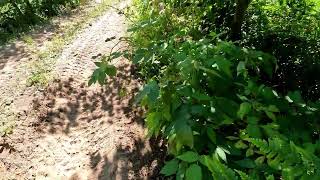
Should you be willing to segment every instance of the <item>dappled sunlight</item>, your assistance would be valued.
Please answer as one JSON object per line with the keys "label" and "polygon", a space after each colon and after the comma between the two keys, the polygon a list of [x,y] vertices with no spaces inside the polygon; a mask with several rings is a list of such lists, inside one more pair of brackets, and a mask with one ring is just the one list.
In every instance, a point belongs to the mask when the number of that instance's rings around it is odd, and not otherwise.
{"label": "dappled sunlight", "polygon": [[[119,72],[116,77],[108,80],[107,84],[102,87],[95,86],[93,87],[89,87],[84,83],[78,83],[72,77],[64,81],[56,80],[44,90],[43,97],[34,99],[33,106],[34,110],[38,112],[39,120],[39,131],[46,131],[51,133],[62,132],[68,134],[71,128],[84,124],[89,123],[94,120],[103,118],[102,123],[107,123],[112,124],[116,121],[122,120],[129,121],[125,123],[142,123],[141,116],[142,111],[134,105],[134,97],[138,89],[138,84],[133,83],[129,72],[124,69],[129,65],[125,65],[119,68]],[[121,118],[125,116],[125,120]]]}

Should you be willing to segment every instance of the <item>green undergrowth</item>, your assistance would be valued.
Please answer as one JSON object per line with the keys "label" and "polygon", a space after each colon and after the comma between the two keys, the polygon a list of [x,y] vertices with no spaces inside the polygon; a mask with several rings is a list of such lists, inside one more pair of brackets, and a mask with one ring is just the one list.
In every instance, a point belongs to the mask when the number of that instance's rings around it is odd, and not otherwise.
{"label": "green undergrowth", "polygon": [[[292,180],[296,179],[317,180],[320,176],[320,128],[319,124],[320,110],[320,101],[316,96],[318,92],[315,88],[315,94],[309,96],[300,92],[310,86],[294,86],[290,87],[285,84],[276,84],[278,75],[285,76],[279,67],[290,68],[295,65],[284,61],[302,57],[309,57],[316,61],[319,53],[315,46],[310,46],[318,36],[319,25],[312,7],[316,7],[307,1],[264,1],[267,5],[253,0],[248,12],[251,16],[245,20],[242,39],[233,42],[229,37],[228,19],[220,21],[223,15],[231,17],[234,13],[228,14],[228,8],[234,9],[235,5],[214,1],[151,1],[137,0],[131,17],[134,21],[129,30],[130,36],[128,41],[132,48],[121,52],[113,52],[96,63],[97,67],[93,74],[89,84],[97,83],[104,84],[107,77],[116,75],[116,67],[111,64],[112,60],[121,56],[128,58],[137,66],[140,77],[145,80],[145,84],[134,101],[146,109],[145,120],[149,136],[160,136],[166,139],[168,156],[165,164],[160,173],[169,179],[206,180],[214,179],[229,180],[239,179],[246,180],[270,180],[279,179]],[[273,32],[281,34],[273,52],[248,43],[257,40],[255,35],[270,35],[263,32]],[[295,52],[294,48],[287,48],[288,42],[293,43],[296,38],[302,39],[300,45],[307,48],[302,52]],[[304,70],[313,64],[305,60],[295,63]],[[283,26],[283,33],[279,24],[287,19],[291,19]],[[261,36],[257,44],[266,42]],[[310,79],[298,80],[299,84]],[[264,24],[254,20],[264,20]],[[284,16],[281,12],[286,12],[288,16]],[[252,26],[251,31],[244,31]],[[305,30],[313,31],[308,34]]]}
{"label": "green undergrowth", "polygon": [[2,0],[0,3],[0,44],[4,44],[15,40],[16,37],[22,36],[27,33],[41,26],[47,25],[51,23],[52,17],[59,16],[63,16],[69,13],[74,9],[89,2],[86,0],[61,0],[57,1],[45,0],[14,0],[16,1],[8,0]]}

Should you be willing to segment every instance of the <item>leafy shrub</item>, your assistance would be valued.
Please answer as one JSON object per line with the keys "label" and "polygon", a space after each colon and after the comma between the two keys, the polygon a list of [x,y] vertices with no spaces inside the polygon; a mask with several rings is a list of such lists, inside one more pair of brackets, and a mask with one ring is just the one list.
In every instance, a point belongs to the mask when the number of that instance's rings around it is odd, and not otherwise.
{"label": "leafy shrub", "polygon": [[[275,66],[273,58],[261,52],[238,48],[230,43],[220,42],[215,45],[203,41],[197,42],[190,41],[182,43],[180,48],[173,48],[174,41],[170,42],[166,45],[159,45],[155,60],[163,57],[170,62],[166,67],[162,67],[160,75],[146,85],[137,98],[148,110],[146,120],[150,135],[157,135],[162,134],[168,141],[168,152],[176,157],[164,167],[162,172],[166,175],[176,174],[176,177],[187,176],[189,169],[195,166],[200,169],[204,179],[236,179],[236,171],[241,177],[245,177],[244,172],[251,178],[256,179],[263,177],[304,178],[308,179],[319,177],[319,159],[317,155],[319,150],[318,132],[317,125],[320,103],[305,103],[298,92],[291,92],[285,97],[280,96],[271,88],[257,82],[261,73],[272,75]],[[151,61],[151,59],[144,59],[144,61]],[[177,164],[174,168],[171,163]]]}
{"label": "leafy shrub", "polygon": [[318,76],[313,75],[320,70],[320,45],[319,41],[320,37],[320,14],[319,7],[312,2],[307,0],[297,1],[287,0],[289,1],[280,1],[276,3],[272,1],[253,1],[248,10],[248,17],[243,26],[243,36],[242,45],[255,48],[274,55],[278,60],[278,68],[275,76],[268,80],[272,86],[276,87],[277,91],[284,93],[290,90],[300,90],[305,98],[316,100],[320,99],[320,93],[319,88],[320,84],[320,80]]}
{"label": "leafy shrub", "polygon": [[[161,171],[162,175],[183,179],[306,179],[318,179],[320,175],[320,154],[319,127],[320,103],[301,95],[297,86],[283,86],[279,87],[275,86],[274,77],[279,74],[277,70],[282,62],[275,57],[288,58],[292,54],[281,52],[279,48],[291,43],[284,43],[288,34],[283,35],[278,45],[271,51],[260,51],[249,45],[255,37],[244,35],[244,39],[237,43],[240,47],[227,40],[228,33],[215,33],[218,28],[214,23],[207,30],[204,18],[209,17],[203,12],[212,12],[203,7],[212,5],[206,1],[200,1],[196,4],[191,1],[172,1],[165,3],[158,3],[154,1],[138,1],[138,14],[136,22],[131,29],[131,44],[134,49],[121,52],[113,53],[108,60],[122,56],[128,57],[138,66],[140,75],[146,80],[146,84],[136,97],[136,102],[145,107],[147,111],[145,121],[149,131],[149,136],[161,136],[168,141],[168,160]],[[105,58],[98,66],[89,84],[96,82],[103,83],[106,75],[114,75],[115,71]],[[299,51],[295,57],[303,56],[307,62],[309,55],[314,53],[309,50],[305,52]],[[305,37],[301,42],[301,46],[307,44],[311,42]],[[301,70],[305,71],[307,66],[302,66]],[[259,18],[268,18],[262,14]],[[227,25],[221,25],[227,30]],[[257,11],[266,11],[261,8]]]}
{"label": "leafy shrub", "polygon": [[62,9],[69,7],[75,7],[80,3],[79,0],[2,0],[0,3],[0,38],[2,43],[6,41],[13,33],[17,33],[23,31],[31,25],[33,25],[39,22],[44,20],[48,17],[56,15],[60,13]]}

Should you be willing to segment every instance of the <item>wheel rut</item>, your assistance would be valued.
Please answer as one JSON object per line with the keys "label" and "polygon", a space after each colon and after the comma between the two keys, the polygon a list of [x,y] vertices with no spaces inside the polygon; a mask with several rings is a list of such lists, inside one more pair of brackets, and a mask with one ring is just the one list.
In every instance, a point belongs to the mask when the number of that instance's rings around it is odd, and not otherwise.
{"label": "wheel rut", "polygon": [[[102,55],[110,53],[111,49],[117,44],[115,49],[127,47],[126,43],[118,43],[120,38],[125,36],[127,25],[124,15],[112,7],[107,12],[79,33],[72,42],[63,49],[54,66],[53,73],[56,79],[52,82],[42,91],[33,94],[31,106],[25,107],[25,115],[19,116],[17,124],[13,132],[5,140],[6,147],[2,146],[0,156],[0,173],[4,175],[5,179],[148,179],[154,177],[159,170],[158,158],[164,156],[161,146],[161,140],[155,139],[150,140],[145,138],[145,131],[142,118],[142,111],[133,104],[133,98],[140,86],[140,82],[134,75],[134,68],[127,59],[119,58],[113,62],[118,70],[116,77],[108,79],[108,83],[104,86],[94,85],[89,87],[87,83],[95,67],[94,62],[99,60]],[[129,5],[129,1],[123,1],[117,4],[117,9],[123,9]],[[24,106],[23,96],[17,106]]]}

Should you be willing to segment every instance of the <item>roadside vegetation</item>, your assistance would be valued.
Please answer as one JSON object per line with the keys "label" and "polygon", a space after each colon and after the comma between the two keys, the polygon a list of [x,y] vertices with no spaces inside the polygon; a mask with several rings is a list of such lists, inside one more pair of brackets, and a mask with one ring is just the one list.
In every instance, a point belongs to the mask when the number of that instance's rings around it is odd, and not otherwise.
{"label": "roadside vegetation", "polygon": [[68,9],[72,9],[76,7],[82,3],[86,2],[82,0],[60,0],[56,1],[48,0],[2,0],[0,3],[0,44],[4,44],[9,40],[24,32],[31,30],[34,26],[48,21],[51,17],[59,15],[59,14],[67,12]]}
{"label": "roadside vegetation", "polygon": [[168,1],[154,0],[136,0],[130,16],[133,20],[128,41],[132,48],[121,52],[115,52],[96,63],[97,68],[88,84],[98,82],[103,85],[107,76],[114,76],[117,70],[109,61],[122,56],[130,59],[137,66],[139,75],[146,83],[136,98],[136,103],[146,108],[145,120],[150,136],[161,136],[167,143],[167,161],[161,171],[162,175],[175,179],[199,180],[222,179],[271,179],[318,179],[320,175],[320,128],[319,124],[320,110],[320,76],[316,75],[320,72],[320,7],[317,1],[305,0],[231,0],[227,1],[211,0],[172,0]]}

